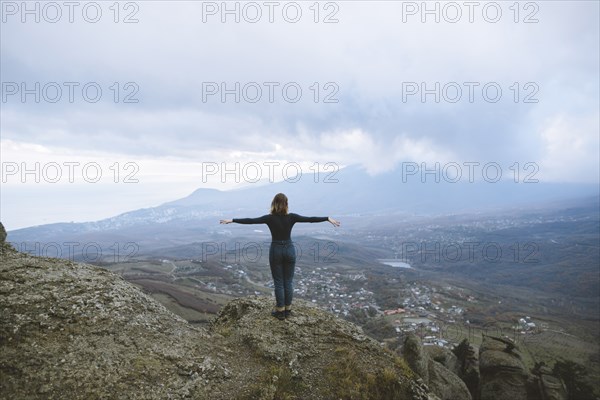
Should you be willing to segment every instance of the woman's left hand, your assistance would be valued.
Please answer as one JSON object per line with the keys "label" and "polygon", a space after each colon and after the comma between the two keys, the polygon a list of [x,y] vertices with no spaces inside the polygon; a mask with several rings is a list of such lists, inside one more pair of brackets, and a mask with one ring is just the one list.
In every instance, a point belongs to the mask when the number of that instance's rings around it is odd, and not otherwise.
{"label": "woman's left hand", "polygon": [[220,224],[228,224],[233,222],[233,220],[231,219],[222,219],[221,221],[220,219]]}

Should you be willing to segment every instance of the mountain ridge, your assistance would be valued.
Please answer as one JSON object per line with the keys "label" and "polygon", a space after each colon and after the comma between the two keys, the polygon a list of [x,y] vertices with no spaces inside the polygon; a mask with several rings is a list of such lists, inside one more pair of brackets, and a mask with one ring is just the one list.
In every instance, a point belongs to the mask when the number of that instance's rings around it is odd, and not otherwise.
{"label": "mountain ridge", "polygon": [[314,177],[305,177],[295,183],[280,182],[225,191],[214,189],[199,188],[186,197],[167,202],[155,207],[142,208],[97,221],[74,223],[57,223],[24,228],[10,231],[12,240],[19,242],[67,241],[86,233],[104,232],[125,237],[129,240],[142,241],[145,234],[177,239],[181,235],[196,234],[207,229],[199,228],[199,222],[223,218],[262,215],[267,213],[274,193],[285,192],[290,200],[290,209],[300,214],[348,216],[365,215],[375,215],[430,216],[447,214],[498,211],[516,207],[531,207],[590,196],[598,196],[598,186],[584,184],[531,183],[498,182],[494,183],[480,182],[468,183],[429,182],[423,183],[417,178],[403,184],[402,172],[395,171],[373,176],[356,167],[347,167],[336,174],[337,183],[314,182]]}

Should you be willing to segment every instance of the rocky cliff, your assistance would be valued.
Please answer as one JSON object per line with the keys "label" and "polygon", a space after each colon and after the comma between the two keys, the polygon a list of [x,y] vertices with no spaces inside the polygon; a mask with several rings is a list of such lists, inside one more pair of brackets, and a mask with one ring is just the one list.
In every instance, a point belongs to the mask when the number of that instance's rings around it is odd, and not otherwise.
{"label": "rocky cliff", "polygon": [[101,268],[59,259],[36,257],[18,252],[5,242],[6,233],[0,222],[0,398],[7,399],[309,399],[382,399],[448,400],[491,399],[566,400],[565,384],[542,365],[533,371],[526,371],[517,346],[499,338],[485,337],[478,353],[466,340],[453,351],[437,347],[423,347],[418,336],[410,335],[403,344],[403,359],[385,349],[355,325],[314,307],[311,303],[296,300],[293,318],[281,322],[270,316],[272,300],[266,297],[250,297],[233,300],[222,308],[208,330],[189,324],[119,276]]}
{"label": "rocky cliff", "polygon": [[419,337],[413,334],[409,334],[406,339],[403,348],[403,354],[407,362],[411,368],[428,386],[432,392],[442,400],[471,400],[472,397],[466,385],[450,368],[457,368],[457,361],[452,359],[453,354],[449,351],[436,347],[431,350],[426,351],[422,345]]}
{"label": "rocky cliff", "polygon": [[56,259],[35,257],[16,251],[3,242],[0,263],[0,397],[8,399],[237,399],[434,399],[402,360],[365,335],[360,328],[301,301],[296,302],[293,318],[282,322],[270,317],[271,299],[262,296],[234,300],[223,308],[209,329],[201,329],[190,325],[117,275],[97,267]]}

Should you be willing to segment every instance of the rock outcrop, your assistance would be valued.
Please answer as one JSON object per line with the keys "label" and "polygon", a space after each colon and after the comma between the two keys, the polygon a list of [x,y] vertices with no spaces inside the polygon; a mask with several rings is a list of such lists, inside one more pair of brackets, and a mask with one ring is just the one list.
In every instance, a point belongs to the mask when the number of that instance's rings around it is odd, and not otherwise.
{"label": "rock outcrop", "polygon": [[499,338],[485,336],[479,351],[479,367],[481,376],[480,389],[480,400],[528,400],[528,382],[529,374],[522,361],[522,356],[518,348],[510,342]]}
{"label": "rock outcrop", "polygon": [[435,346],[425,346],[424,349],[429,358],[441,364],[451,372],[460,377],[460,365],[459,361],[457,357],[452,351],[445,347]]}
{"label": "rock outcrop", "polygon": [[[471,400],[472,397],[464,382],[453,372],[444,365],[445,361],[452,369],[457,367],[450,364],[457,362],[450,351],[448,355],[442,350],[424,350],[419,337],[413,334],[409,334],[404,342],[403,351],[403,355],[408,364],[415,373],[422,378],[424,382],[435,395],[442,400]],[[434,359],[429,357],[428,353],[434,355]]]}
{"label": "rock outcrop", "polygon": [[2,396],[13,399],[38,398],[138,398],[180,398],[202,392],[227,390],[232,371],[225,359],[217,358],[208,345],[209,334],[194,328],[118,276],[100,268],[76,264],[65,260],[34,257],[5,248],[0,265],[0,370],[2,377],[0,385]]}
{"label": "rock outcrop", "polygon": [[2,223],[0,221],[0,246],[4,246],[6,238],[7,238],[7,233]]}
{"label": "rock outcrop", "polygon": [[458,369],[457,374],[465,383],[471,394],[474,400],[479,400],[479,393],[480,377],[478,353],[466,338],[456,347],[451,351],[457,356]]}
{"label": "rock outcrop", "polygon": [[36,257],[20,253],[6,245],[0,259],[0,397],[9,399],[266,399],[433,399],[426,386],[420,383],[402,359],[385,350],[358,327],[301,301],[295,302],[294,317],[284,322],[270,316],[272,300],[263,296],[233,300],[223,308],[209,329],[197,328],[171,313],[160,304],[117,275],[97,267],[56,259]]}
{"label": "rock outcrop", "polygon": [[429,380],[429,359],[423,350],[421,339],[417,336],[413,334],[409,334],[406,338],[403,345],[402,352],[403,355],[410,368],[421,378],[427,383]]}
{"label": "rock outcrop", "polygon": [[543,363],[541,363],[536,365],[532,372],[534,379],[535,385],[539,394],[539,400],[568,400],[568,394],[564,382],[553,374],[551,369]]}

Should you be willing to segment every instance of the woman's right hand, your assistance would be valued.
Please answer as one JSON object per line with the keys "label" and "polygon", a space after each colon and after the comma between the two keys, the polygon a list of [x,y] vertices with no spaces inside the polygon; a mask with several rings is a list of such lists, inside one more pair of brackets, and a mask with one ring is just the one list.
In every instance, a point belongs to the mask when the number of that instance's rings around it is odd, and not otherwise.
{"label": "woman's right hand", "polygon": [[328,222],[329,222],[336,227],[339,227],[340,226],[340,222],[330,217],[328,217]]}
{"label": "woman's right hand", "polygon": [[220,224],[228,224],[233,222],[233,220],[231,219],[222,219],[221,221],[220,219]]}

